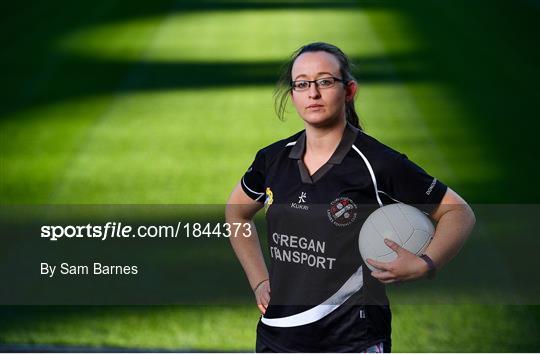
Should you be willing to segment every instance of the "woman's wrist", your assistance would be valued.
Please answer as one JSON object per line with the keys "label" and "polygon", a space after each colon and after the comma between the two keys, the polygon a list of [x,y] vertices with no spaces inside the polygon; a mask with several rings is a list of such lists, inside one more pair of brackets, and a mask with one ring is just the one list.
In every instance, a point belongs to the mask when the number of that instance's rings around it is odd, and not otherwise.
{"label": "woman's wrist", "polygon": [[262,280],[253,288],[253,292],[257,292],[255,291],[265,282],[270,280],[267,278]]}
{"label": "woman's wrist", "polygon": [[424,275],[429,279],[433,279],[435,276],[436,272],[436,268],[435,264],[431,258],[426,254],[423,254],[419,256],[424,264]]}

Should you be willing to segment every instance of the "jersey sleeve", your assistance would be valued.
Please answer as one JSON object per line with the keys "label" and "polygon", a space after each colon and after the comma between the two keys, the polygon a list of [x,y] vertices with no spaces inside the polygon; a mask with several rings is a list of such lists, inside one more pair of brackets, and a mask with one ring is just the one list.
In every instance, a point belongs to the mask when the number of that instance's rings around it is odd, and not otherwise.
{"label": "jersey sleeve", "polygon": [[431,176],[423,169],[408,159],[406,155],[402,154],[396,154],[386,165],[381,187],[379,192],[396,201],[412,205],[427,213],[431,213],[434,209],[441,201],[447,190],[447,186],[436,178]]}
{"label": "jersey sleeve", "polygon": [[247,195],[254,200],[260,202],[264,202],[264,198],[265,192],[264,188],[265,186],[265,160],[263,152],[259,151],[256,155],[254,160],[251,165],[247,170],[241,180],[241,184],[242,188]]}

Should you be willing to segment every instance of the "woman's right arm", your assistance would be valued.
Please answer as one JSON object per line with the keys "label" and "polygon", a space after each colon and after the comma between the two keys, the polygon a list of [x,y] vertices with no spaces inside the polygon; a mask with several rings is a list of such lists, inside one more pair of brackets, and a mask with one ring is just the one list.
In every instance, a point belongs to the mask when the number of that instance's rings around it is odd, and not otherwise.
{"label": "woman's right arm", "polygon": [[255,295],[259,309],[264,314],[270,300],[270,286],[268,272],[261,249],[257,231],[252,219],[257,212],[262,208],[263,204],[252,199],[244,192],[239,182],[232,192],[227,203],[225,214],[227,223],[240,223],[243,225],[249,222],[251,229],[251,237],[231,237],[229,238],[234,251],[242,266]]}

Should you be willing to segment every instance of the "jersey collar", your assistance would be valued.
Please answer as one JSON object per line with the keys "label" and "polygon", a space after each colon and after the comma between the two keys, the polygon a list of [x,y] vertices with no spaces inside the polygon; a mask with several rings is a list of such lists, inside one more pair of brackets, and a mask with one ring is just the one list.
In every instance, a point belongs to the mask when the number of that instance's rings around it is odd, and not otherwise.
{"label": "jersey collar", "polygon": [[302,182],[312,184],[316,182],[326,174],[331,169],[333,165],[337,165],[341,163],[351,148],[360,130],[347,122],[342,138],[338,146],[329,160],[312,175],[310,175],[303,161],[303,157],[305,150],[306,138],[305,131],[303,131],[296,141],[289,154],[289,158],[297,160]]}

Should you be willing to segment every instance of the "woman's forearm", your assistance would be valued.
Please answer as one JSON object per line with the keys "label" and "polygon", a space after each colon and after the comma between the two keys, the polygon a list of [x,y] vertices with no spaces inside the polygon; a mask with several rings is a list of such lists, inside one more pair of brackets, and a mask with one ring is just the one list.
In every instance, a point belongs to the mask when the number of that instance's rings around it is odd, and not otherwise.
{"label": "woman's forearm", "polygon": [[241,223],[243,230],[239,230],[238,235],[248,234],[247,227],[245,224],[249,223],[250,225],[249,237],[242,236],[229,238],[234,251],[242,266],[252,289],[254,289],[260,282],[269,277],[267,267],[264,260],[256,228],[252,220],[231,216],[227,216],[227,223]]}
{"label": "woman's forearm", "polygon": [[438,269],[439,269],[451,260],[459,251],[467,239],[473,228],[476,220],[473,212],[467,204],[457,204],[452,206],[440,216],[433,239],[425,252],[433,261]]}

